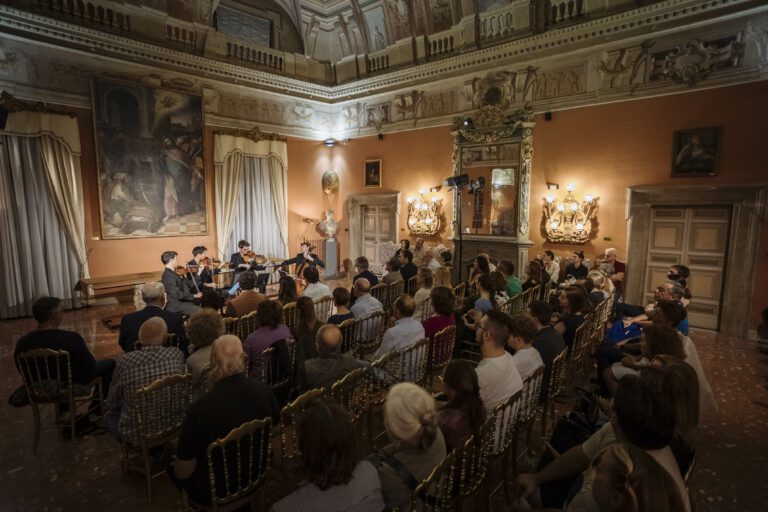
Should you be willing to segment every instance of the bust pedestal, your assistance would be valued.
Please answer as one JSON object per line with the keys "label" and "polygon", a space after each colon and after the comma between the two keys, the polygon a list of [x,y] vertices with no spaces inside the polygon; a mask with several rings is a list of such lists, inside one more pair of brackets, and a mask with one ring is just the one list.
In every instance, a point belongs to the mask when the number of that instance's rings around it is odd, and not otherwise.
{"label": "bust pedestal", "polygon": [[332,240],[325,240],[324,244],[325,250],[325,273],[324,275],[325,279],[333,279],[337,277],[338,261],[338,241],[334,239]]}

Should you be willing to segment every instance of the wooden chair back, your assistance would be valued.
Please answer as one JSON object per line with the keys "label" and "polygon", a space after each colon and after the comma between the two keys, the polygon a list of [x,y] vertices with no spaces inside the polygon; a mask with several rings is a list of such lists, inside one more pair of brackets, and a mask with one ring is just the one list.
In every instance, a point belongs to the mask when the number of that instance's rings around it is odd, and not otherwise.
{"label": "wooden chair back", "polygon": [[72,381],[72,376],[69,352],[62,350],[40,349],[33,349],[17,355],[16,362],[21,375],[30,400],[39,403],[57,403],[66,401],[72,397],[74,393]]}
{"label": "wooden chair back", "polygon": [[542,365],[524,380],[522,395],[522,404],[519,410],[517,421],[521,423],[527,423],[531,421],[535,418],[537,411],[541,394],[541,390],[545,372],[545,367]]}
{"label": "wooden chair back", "polygon": [[530,288],[523,293],[522,302],[523,302],[522,307],[519,311],[515,311],[515,313],[519,313],[526,309],[531,302],[535,300],[541,300],[542,285],[537,285]]}
{"label": "wooden chair back", "polygon": [[261,380],[269,386],[275,394],[290,388],[295,372],[295,360],[296,344],[294,338],[290,338],[286,340],[279,340],[262,352],[261,369],[262,375]]}
{"label": "wooden chair back", "polygon": [[356,348],[356,335],[358,319],[354,318],[350,318],[342,322],[339,327],[342,333],[342,340],[341,353],[354,353]]}
{"label": "wooden chair back", "polygon": [[522,390],[516,393],[505,402],[497,405],[491,416],[492,423],[490,439],[486,440],[490,443],[490,455],[495,456],[499,456],[505,454],[512,445],[514,438],[517,421],[522,404],[522,397],[523,393]]}
{"label": "wooden chair back", "polygon": [[324,394],[326,390],[322,389],[314,389],[306,392],[284,407],[281,412],[280,439],[281,453],[280,457],[281,463],[284,473],[291,466],[298,466],[298,461],[300,454],[298,435],[298,423],[302,415],[315,399],[321,398]]}
{"label": "wooden chair back", "polygon": [[240,339],[244,341],[250,334],[257,330],[259,326],[257,314],[257,311],[253,311],[241,317],[239,317],[238,334],[237,334]]}
{"label": "wooden chair back", "polygon": [[387,304],[388,296],[388,291],[389,287],[385,282],[380,282],[374,286],[370,290],[370,294],[375,298],[383,305]]}
{"label": "wooden chair back", "polygon": [[283,321],[293,334],[296,335],[296,330],[298,323],[298,315],[297,306],[296,302],[292,302],[287,304],[283,307]]}
{"label": "wooden chair back", "polygon": [[324,296],[314,302],[315,313],[318,320],[323,323],[327,322],[332,313],[334,305],[334,300],[332,296]]}
{"label": "wooden chair back", "polygon": [[191,400],[191,374],[181,374],[163,377],[146,386],[135,391],[134,399],[134,419],[140,445],[147,448],[162,444],[176,437],[180,429]]}
{"label": "wooden chair back", "polygon": [[406,285],[405,293],[409,293],[412,297],[415,294],[418,289],[418,276],[412,276],[412,277],[408,279],[408,281]]}
{"label": "wooden chair back", "polygon": [[332,385],[330,395],[347,411],[353,424],[360,424],[367,413],[368,409],[370,380],[368,375],[372,372],[370,367],[364,368],[357,368]]}
{"label": "wooden chair back", "polygon": [[376,311],[358,320],[355,331],[354,351],[359,354],[374,351],[380,344],[386,327],[387,315],[385,311]]}
{"label": "wooden chair back", "polygon": [[250,421],[232,430],[227,436],[212,443],[207,449],[208,471],[212,502],[212,510],[217,511],[222,508],[237,503],[250,501],[250,497],[265,484],[267,472],[271,461],[271,418]]}
{"label": "wooden chair back", "polygon": [[435,376],[440,375],[451,359],[453,355],[456,338],[456,325],[450,325],[437,333],[428,345],[427,368],[429,376],[429,384],[432,385]]}

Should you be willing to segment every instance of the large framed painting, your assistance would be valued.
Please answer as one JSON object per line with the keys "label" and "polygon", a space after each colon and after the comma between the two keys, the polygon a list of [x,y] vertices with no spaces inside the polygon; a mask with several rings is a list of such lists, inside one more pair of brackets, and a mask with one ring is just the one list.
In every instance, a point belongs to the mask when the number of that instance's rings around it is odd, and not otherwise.
{"label": "large framed painting", "polygon": [[678,131],[674,133],[673,149],[672,178],[708,176],[714,176],[718,174],[719,160],[722,135],[722,127],[708,127]]}
{"label": "large framed painting", "polygon": [[170,236],[207,235],[208,227],[206,204],[206,179],[203,140],[203,106],[202,97],[183,92],[98,78],[93,82],[93,94],[98,170],[102,239]]}

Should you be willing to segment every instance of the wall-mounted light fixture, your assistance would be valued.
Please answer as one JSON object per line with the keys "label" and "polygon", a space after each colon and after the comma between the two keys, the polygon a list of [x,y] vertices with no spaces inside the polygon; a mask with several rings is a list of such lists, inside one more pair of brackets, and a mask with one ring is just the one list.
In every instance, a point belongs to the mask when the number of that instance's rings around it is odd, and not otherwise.
{"label": "wall-mounted light fixture", "polygon": [[442,199],[436,196],[426,199],[425,196],[429,191],[426,189],[421,189],[418,197],[412,196],[408,196],[408,208],[407,225],[411,233],[417,235],[431,235],[435,234],[439,231],[441,220]]}
{"label": "wall-mounted light fixture", "polygon": [[596,217],[597,197],[587,194],[581,202],[577,201],[573,194],[574,185],[570,183],[567,187],[567,196],[561,201],[557,201],[553,195],[549,194],[544,197],[544,224],[547,240],[551,242],[573,243],[582,244],[588,241],[591,235],[592,227],[591,220]]}
{"label": "wall-mounted light fixture", "polygon": [[326,138],[323,142],[324,145],[330,148],[331,147],[335,146],[338,141],[334,138],[328,137],[330,138]]}

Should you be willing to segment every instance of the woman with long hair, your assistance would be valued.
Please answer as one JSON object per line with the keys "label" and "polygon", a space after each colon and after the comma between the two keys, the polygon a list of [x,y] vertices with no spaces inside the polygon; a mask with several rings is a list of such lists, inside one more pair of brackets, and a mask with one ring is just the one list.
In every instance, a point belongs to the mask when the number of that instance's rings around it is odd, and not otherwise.
{"label": "woman with long hair", "polygon": [[562,311],[559,320],[554,326],[557,331],[562,335],[567,347],[572,343],[577,329],[583,323],[586,316],[590,311],[588,300],[584,289],[577,286],[569,286],[560,293],[559,302]]}
{"label": "woman with long hair", "polygon": [[444,393],[450,401],[437,413],[437,421],[445,439],[446,447],[448,451],[463,445],[469,437],[476,434],[486,419],[486,412],[480,394],[480,390],[477,373],[470,363],[464,360],[453,359],[449,362],[444,371],[443,376]]}
{"label": "woman with long hair", "polygon": [[313,299],[307,296],[302,296],[296,301],[297,321],[296,329],[295,333],[297,345],[296,362],[298,368],[307,359],[316,358],[317,354],[315,346],[315,336],[318,330],[323,324],[317,319]]}
{"label": "woman with long hair", "polygon": [[262,379],[262,352],[279,341],[288,339],[292,337],[290,330],[283,322],[283,308],[279,301],[267,300],[257,306],[257,317],[259,328],[248,336],[244,343],[244,348],[248,358],[248,373],[252,378]]}
{"label": "woman with long hair", "polygon": [[426,304],[430,297],[430,293],[434,284],[434,278],[433,271],[426,267],[422,267],[418,269],[417,277],[418,289],[414,295],[414,301],[416,305],[416,309],[413,318],[419,321],[424,320],[424,309]]}
{"label": "woman with long hair", "polygon": [[434,339],[435,334],[448,327],[455,324],[455,318],[454,314],[456,298],[451,288],[443,286],[436,286],[431,290],[430,297],[433,314],[428,318],[422,321],[425,331],[425,337],[430,340]]}
{"label": "woman with long hair", "polygon": [[480,275],[487,274],[491,273],[490,264],[488,257],[484,255],[478,255],[473,261],[470,277],[470,283],[475,282]]}
{"label": "woman with long hair", "polygon": [[588,269],[584,262],[585,257],[583,251],[574,251],[570,257],[570,261],[566,267],[564,279],[572,278],[577,282],[586,278],[588,273]]}
{"label": "woman with long hair", "polygon": [[543,286],[549,283],[550,279],[549,274],[545,271],[543,263],[538,258],[530,261],[526,269],[526,280],[522,285],[523,291],[536,286],[541,285]]}
{"label": "woman with long hair", "polygon": [[285,275],[280,278],[278,293],[278,299],[283,306],[284,306],[292,302],[296,302],[299,297],[295,280],[289,276]]}
{"label": "woman with long hair", "polygon": [[486,274],[481,274],[476,281],[476,286],[478,298],[475,301],[474,306],[474,310],[483,314],[495,307],[495,289],[493,285],[493,281],[490,272]]}
{"label": "woman with long hair", "polygon": [[509,298],[507,291],[507,280],[504,275],[500,270],[496,270],[491,273],[491,277],[493,286],[495,291],[494,298],[496,304],[499,305],[506,303]]}

